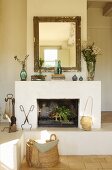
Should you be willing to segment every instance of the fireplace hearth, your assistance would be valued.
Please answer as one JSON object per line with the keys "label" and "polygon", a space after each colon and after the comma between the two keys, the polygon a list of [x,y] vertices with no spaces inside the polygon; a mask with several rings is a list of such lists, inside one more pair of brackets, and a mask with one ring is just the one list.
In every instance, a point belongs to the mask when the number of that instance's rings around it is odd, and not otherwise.
{"label": "fireplace hearth", "polygon": [[37,114],[38,116],[38,127],[78,127],[78,113],[79,103],[79,99],[37,99],[38,110],[39,114]]}

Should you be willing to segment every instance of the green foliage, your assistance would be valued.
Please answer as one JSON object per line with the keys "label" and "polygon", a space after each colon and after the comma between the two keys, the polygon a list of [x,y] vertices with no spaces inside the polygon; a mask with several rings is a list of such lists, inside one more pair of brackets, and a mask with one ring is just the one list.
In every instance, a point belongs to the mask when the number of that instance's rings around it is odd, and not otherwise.
{"label": "green foliage", "polygon": [[42,67],[44,63],[44,61],[41,57],[38,62],[38,66],[39,70],[38,68],[40,75],[42,72]]}
{"label": "green foliage", "polygon": [[90,49],[87,50],[82,50],[83,56],[85,61],[88,62],[96,62],[96,55],[94,53],[93,55]]}
{"label": "green foliage", "polygon": [[39,67],[42,67],[44,63],[44,61],[41,57],[39,60]]}
{"label": "green foliage", "polygon": [[55,111],[56,112],[57,112],[61,119],[62,120],[65,122],[69,122],[70,111],[67,107],[66,109],[66,106],[60,106],[62,107],[57,107]]}
{"label": "green foliage", "polygon": [[102,53],[100,48],[96,46],[95,47],[94,41],[92,44],[86,43],[88,42],[83,42],[82,46],[82,50],[81,50],[85,61],[88,63],[89,62],[94,62],[95,64],[96,60],[97,55],[100,55]]}
{"label": "green foliage", "polygon": [[93,48],[94,44],[93,42],[93,44],[86,47],[86,49],[83,49],[82,52],[84,59],[86,62],[96,62],[96,54],[94,54]]}

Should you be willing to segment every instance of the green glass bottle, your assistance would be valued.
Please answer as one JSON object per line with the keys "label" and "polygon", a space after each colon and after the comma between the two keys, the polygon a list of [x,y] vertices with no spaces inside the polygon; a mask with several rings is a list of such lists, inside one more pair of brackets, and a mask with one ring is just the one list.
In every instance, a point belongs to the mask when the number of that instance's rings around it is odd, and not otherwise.
{"label": "green glass bottle", "polygon": [[58,74],[62,74],[62,72],[61,61],[59,59],[58,64],[57,70]]}

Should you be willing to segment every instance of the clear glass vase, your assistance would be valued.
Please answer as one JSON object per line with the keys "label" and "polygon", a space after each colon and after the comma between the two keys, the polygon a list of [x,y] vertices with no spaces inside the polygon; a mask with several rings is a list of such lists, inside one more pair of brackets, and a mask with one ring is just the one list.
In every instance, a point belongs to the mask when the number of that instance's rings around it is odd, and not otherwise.
{"label": "clear glass vase", "polygon": [[94,80],[95,72],[95,66],[96,62],[87,62],[87,67],[88,75],[87,80],[89,81],[93,81]]}

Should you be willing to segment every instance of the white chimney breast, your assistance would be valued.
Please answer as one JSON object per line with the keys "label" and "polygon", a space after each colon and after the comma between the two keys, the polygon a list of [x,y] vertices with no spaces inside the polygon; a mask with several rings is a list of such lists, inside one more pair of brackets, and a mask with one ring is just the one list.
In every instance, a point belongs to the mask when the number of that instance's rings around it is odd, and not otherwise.
{"label": "white chimney breast", "polygon": [[[23,124],[25,119],[25,116],[23,112],[21,112],[19,106],[23,105],[26,114],[28,113],[31,106],[32,105],[34,105],[34,109],[33,111],[29,113],[28,119],[30,124],[32,124],[32,128],[38,128],[37,125],[37,116],[38,112],[37,103],[37,99],[79,99],[79,111],[78,116],[79,114],[78,124],[78,128],[81,128],[80,121],[80,119],[83,114],[85,105],[88,98],[90,95],[93,99],[93,107],[92,111],[93,123],[93,128],[101,128],[101,82],[99,81],[66,81],[56,80],[54,81],[16,81],[15,84],[15,113],[17,120],[17,127],[21,129],[21,124]],[[23,128],[29,129],[30,127],[27,122],[26,122]]]}

